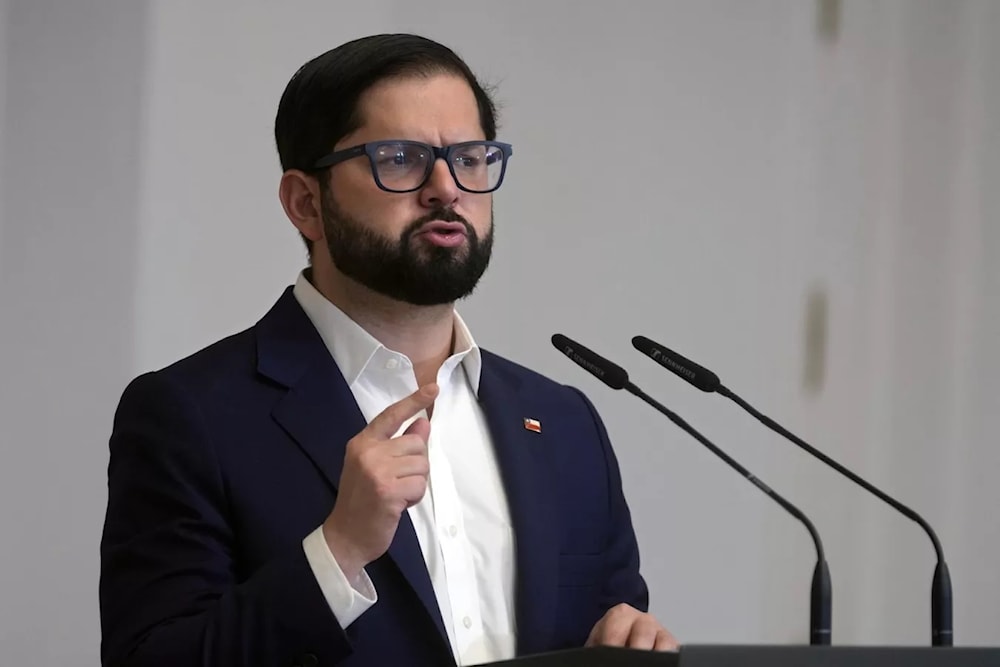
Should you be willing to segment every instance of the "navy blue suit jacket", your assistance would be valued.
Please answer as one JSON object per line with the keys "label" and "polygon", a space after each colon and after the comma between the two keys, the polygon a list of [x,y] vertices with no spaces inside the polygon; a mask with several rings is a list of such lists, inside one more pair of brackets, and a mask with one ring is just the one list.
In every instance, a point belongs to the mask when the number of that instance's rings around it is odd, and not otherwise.
{"label": "navy blue suit jacket", "polygon": [[[126,388],[116,414],[110,443],[109,496],[102,544],[100,592],[103,664],[151,666],[318,665],[454,665],[431,583],[413,528],[405,512],[388,553],[366,567],[378,593],[378,602],[345,630],[340,627],[324,599],[303,552],[301,540],[324,521],[334,504],[347,441],[367,424],[337,366],[289,289],[257,325],[160,371],[140,376]],[[648,591],[639,573],[638,551],[616,461],[600,418],[583,394],[484,351],[479,395],[497,454],[514,528],[516,564],[515,606],[518,655],[581,645],[606,610],[622,601],[645,611]],[[525,417],[541,421],[541,434],[524,429]]]}

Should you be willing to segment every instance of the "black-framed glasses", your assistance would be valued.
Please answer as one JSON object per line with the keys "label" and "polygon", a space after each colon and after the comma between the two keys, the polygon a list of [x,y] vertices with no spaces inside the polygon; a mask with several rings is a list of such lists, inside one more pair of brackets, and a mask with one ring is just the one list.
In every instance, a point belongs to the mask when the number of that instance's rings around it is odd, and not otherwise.
{"label": "black-framed glasses", "polygon": [[495,191],[502,184],[508,160],[512,154],[511,144],[492,141],[468,141],[441,147],[414,141],[400,140],[387,140],[376,142],[370,142],[328,154],[314,163],[314,169],[323,169],[360,156],[367,155],[375,182],[383,190],[396,193],[406,193],[421,189],[429,179],[437,159],[444,159],[458,187],[462,190],[472,193],[486,193]]}

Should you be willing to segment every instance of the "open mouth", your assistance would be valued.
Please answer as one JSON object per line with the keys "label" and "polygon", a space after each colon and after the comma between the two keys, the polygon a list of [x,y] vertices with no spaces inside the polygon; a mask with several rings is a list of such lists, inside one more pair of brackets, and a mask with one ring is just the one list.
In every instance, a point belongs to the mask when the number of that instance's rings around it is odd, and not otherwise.
{"label": "open mouth", "polygon": [[431,244],[442,247],[455,247],[460,245],[465,242],[467,235],[465,225],[457,222],[447,222],[435,221],[426,224],[420,228],[416,235],[424,239]]}

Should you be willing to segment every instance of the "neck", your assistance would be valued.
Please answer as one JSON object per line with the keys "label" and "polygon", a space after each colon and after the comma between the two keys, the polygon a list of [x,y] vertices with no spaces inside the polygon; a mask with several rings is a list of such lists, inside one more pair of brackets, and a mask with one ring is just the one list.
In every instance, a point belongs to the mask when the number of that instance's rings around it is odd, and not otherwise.
{"label": "neck", "polygon": [[341,273],[331,265],[313,267],[308,275],[310,281],[321,294],[387,348],[407,356],[413,364],[418,387],[436,381],[439,368],[452,352],[454,333],[454,305],[419,306],[395,300],[373,291]]}

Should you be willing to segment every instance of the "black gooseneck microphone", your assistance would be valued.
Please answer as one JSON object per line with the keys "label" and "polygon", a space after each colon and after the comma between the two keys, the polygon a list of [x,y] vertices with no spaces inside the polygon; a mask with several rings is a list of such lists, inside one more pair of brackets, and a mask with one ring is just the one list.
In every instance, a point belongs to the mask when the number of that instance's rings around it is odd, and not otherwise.
{"label": "black gooseneck microphone", "polygon": [[939,540],[930,525],[914,511],[900,503],[793,434],[770,418],[764,415],[722,384],[717,375],[677,353],[643,336],[637,336],[632,339],[633,347],[704,392],[721,394],[733,401],[770,429],[778,433],[883,501],[922,527],[932,542],[938,560],[933,574],[931,600],[932,646],[953,646],[952,595],[950,575]]}
{"label": "black gooseneck microphone", "polygon": [[821,540],[817,531],[809,519],[798,509],[720,449],[676,414],[649,396],[629,380],[627,372],[617,365],[561,334],[554,334],[551,339],[554,346],[573,361],[615,390],[625,389],[647,403],[701,443],[722,460],[805,525],[811,536],[817,552],[817,560],[812,579],[810,605],[810,645],[830,645],[832,638],[831,630],[832,614],[832,583]]}

